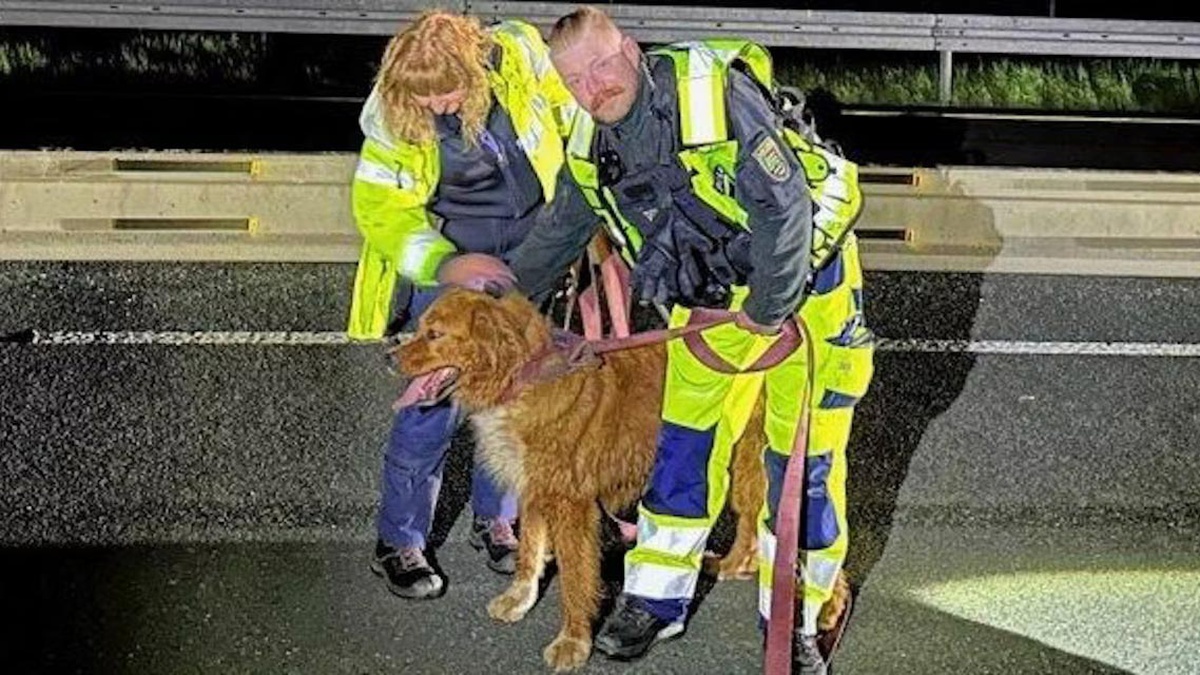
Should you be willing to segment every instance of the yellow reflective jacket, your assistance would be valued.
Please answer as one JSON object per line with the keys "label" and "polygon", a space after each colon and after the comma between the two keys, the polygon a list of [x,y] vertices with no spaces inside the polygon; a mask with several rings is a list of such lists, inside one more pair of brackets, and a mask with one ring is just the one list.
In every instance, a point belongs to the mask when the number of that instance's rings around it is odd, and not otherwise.
{"label": "yellow reflective jacket", "polygon": [[[397,279],[401,274],[419,285],[432,285],[439,264],[456,249],[434,226],[428,207],[440,178],[439,148],[436,140],[415,144],[394,139],[387,129],[378,91],[372,91],[360,114],[360,125],[365,137],[352,186],[352,208],[357,227],[364,238],[354,286],[347,332],[350,339],[365,340],[381,338],[391,315],[391,305]],[[501,53],[498,69],[489,72],[489,81],[495,102],[509,115],[520,142],[538,178],[546,201],[553,197],[557,173],[564,161],[563,141],[576,105],[550,62],[548,49],[536,28],[522,21],[505,21],[488,28]]]}

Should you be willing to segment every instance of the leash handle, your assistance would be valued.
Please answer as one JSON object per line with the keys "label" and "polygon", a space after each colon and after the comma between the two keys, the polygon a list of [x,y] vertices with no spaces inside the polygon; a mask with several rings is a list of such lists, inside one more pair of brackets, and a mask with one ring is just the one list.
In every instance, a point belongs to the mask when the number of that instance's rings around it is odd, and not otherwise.
{"label": "leash handle", "polygon": [[[683,338],[691,353],[709,369],[726,374],[736,374],[758,372],[774,367],[790,356],[804,340],[795,317],[790,317],[782,324],[781,331],[768,349],[752,364],[745,368],[739,368],[722,357],[696,332],[689,333]],[[724,313],[701,309],[693,311],[693,317],[697,316],[694,312],[699,312],[700,321],[707,321],[705,317],[716,316]]]}

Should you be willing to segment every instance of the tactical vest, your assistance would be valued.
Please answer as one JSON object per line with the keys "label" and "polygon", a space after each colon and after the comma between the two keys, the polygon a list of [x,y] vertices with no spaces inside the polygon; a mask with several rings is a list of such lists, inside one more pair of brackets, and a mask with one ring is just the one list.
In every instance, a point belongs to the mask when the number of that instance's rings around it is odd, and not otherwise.
{"label": "tactical vest", "polygon": [[[853,226],[863,206],[856,165],[825,145],[801,119],[802,110],[782,98],[774,85],[770,55],[762,46],[745,40],[717,39],[698,42],[683,42],[652,50],[649,54],[670,58],[674,62],[679,98],[681,151],[677,155],[683,167],[690,172],[692,192],[728,226],[747,230],[747,213],[734,197],[733,185],[739,142],[731,137],[725,109],[728,70],[739,66],[769,93],[785,120],[780,134],[799,159],[814,207],[810,266],[815,272],[830,261]],[[567,148],[567,163],[589,204],[604,221],[607,231],[628,263],[633,264],[642,248],[642,234],[622,215],[612,192],[599,181],[600,172],[593,158],[594,120],[581,109],[577,112]]]}

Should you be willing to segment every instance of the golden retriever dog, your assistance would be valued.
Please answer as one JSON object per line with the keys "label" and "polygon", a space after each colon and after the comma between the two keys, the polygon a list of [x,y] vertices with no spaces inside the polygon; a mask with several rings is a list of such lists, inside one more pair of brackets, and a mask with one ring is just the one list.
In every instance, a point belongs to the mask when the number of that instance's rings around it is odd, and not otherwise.
{"label": "golden retriever dog", "polygon": [[[529,364],[545,362],[555,343],[550,322],[522,295],[510,292],[502,297],[464,289],[452,289],[436,300],[422,316],[416,333],[395,351],[403,375],[429,379],[440,396],[448,391],[465,408],[473,425],[481,458],[501,482],[519,493],[520,538],[517,569],[510,587],[487,605],[490,616],[502,622],[517,622],[534,606],[546,562],[554,556],[561,576],[562,625],[559,633],[543,652],[546,663],[557,671],[582,667],[591,653],[593,624],[600,603],[601,506],[611,514],[636,502],[644,490],[655,457],[666,365],[666,345],[658,344],[607,353],[598,366],[573,369],[552,378],[531,377]],[[756,519],[766,493],[761,451],[765,447],[761,400],[747,432],[734,449],[730,506],[737,518],[735,541],[728,555],[709,568],[724,578],[754,575]],[[822,618],[822,626],[834,624],[844,593],[840,593]]]}

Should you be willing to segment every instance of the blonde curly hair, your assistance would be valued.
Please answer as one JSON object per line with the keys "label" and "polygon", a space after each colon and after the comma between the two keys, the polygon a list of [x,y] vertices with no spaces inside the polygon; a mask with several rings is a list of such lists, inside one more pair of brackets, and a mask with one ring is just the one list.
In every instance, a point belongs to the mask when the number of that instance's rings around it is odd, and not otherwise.
{"label": "blonde curly hair", "polygon": [[466,91],[466,98],[458,113],[462,121],[462,136],[469,145],[476,145],[486,122],[492,99],[488,77],[489,60],[493,41],[476,18],[441,10],[427,10],[415,21],[393,37],[386,48],[376,80],[376,86],[382,99],[387,127],[394,136],[409,143],[422,143],[435,139],[433,112],[415,102],[416,96],[437,96],[461,90]]}

